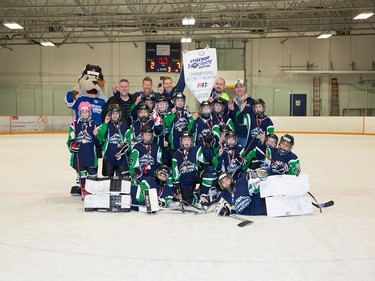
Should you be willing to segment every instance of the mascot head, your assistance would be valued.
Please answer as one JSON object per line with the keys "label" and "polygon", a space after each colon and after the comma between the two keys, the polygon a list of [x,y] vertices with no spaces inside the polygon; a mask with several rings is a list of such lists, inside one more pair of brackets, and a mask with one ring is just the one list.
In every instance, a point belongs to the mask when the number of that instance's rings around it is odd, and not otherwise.
{"label": "mascot head", "polygon": [[96,65],[87,64],[80,77],[78,81],[78,89],[77,89],[81,94],[86,95],[93,98],[97,97],[99,94],[103,94],[107,92],[106,85],[105,81],[103,76],[101,67],[100,67]]}

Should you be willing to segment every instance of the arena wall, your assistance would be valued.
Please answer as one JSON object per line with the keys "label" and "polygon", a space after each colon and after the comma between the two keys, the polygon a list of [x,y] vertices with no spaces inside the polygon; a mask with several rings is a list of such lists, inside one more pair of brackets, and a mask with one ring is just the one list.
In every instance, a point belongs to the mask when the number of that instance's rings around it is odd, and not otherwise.
{"label": "arena wall", "polygon": [[[274,123],[276,133],[287,133],[328,134],[348,134],[371,135],[375,135],[375,117],[287,117],[276,116],[271,117]],[[0,116],[0,133],[3,134],[28,133],[67,133],[71,120],[71,116]]]}

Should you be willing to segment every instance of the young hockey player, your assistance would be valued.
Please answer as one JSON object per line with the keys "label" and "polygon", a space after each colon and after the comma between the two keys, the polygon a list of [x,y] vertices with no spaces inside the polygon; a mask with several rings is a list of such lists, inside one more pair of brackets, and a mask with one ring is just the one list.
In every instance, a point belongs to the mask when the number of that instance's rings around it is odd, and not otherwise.
{"label": "young hockey player", "polygon": [[244,126],[243,129],[247,131],[247,135],[246,144],[244,147],[246,154],[256,147],[259,142],[258,135],[263,133],[270,134],[274,133],[274,126],[272,121],[269,117],[265,115],[265,111],[266,107],[265,103],[262,99],[258,99],[254,101],[253,112],[248,113],[244,113],[244,106],[241,106],[240,110],[236,116],[235,120],[237,121],[239,125]]}
{"label": "young hockey player", "polygon": [[238,138],[236,132],[228,131],[225,136],[225,141],[222,147],[218,150],[218,154],[214,158],[213,165],[218,172],[226,172],[232,175],[233,179],[236,180],[241,176],[245,162],[243,155],[243,149],[239,143],[238,145]]}
{"label": "young hockey player", "polygon": [[228,216],[233,213],[241,215],[265,215],[266,213],[265,200],[260,197],[259,182],[267,178],[267,173],[265,170],[257,169],[256,171],[252,170],[244,177],[239,178],[238,180],[234,181],[231,174],[225,172],[219,175],[218,180],[219,185],[222,190],[219,202],[216,208],[216,214],[222,216]]}
{"label": "young hockey player", "polygon": [[[245,165],[243,170],[245,171],[249,168],[254,169],[261,167],[266,159],[261,153],[259,156],[259,153],[255,148],[248,153],[249,154],[244,155],[245,161]],[[273,134],[268,134],[265,140],[265,144],[267,148],[276,148],[278,143],[278,139],[277,135]],[[265,151],[268,153],[269,151],[270,150]]]}
{"label": "young hockey player", "polygon": [[129,128],[129,129],[126,133],[126,139],[128,142],[131,141],[131,145],[135,145],[136,143],[141,141],[141,128],[146,125],[150,126],[154,133],[156,137],[162,134],[164,130],[164,128],[163,124],[159,122],[155,122],[151,119],[150,112],[149,108],[143,103],[140,103],[137,108],[137,119],[133,122],[133,126]]}
{"label": "young hockey player", "polygon": [[[158,137],[157,142],[162,150],[162,154],[163,164],[169,166],[171,166],[171,154],[169,149],[168,147],[169,129],[164,123],[164,132]],[[168,99],[164,96],[160,96],[156,101],[155,109],[163,120],[169,111],[169,104]]]}
{"label": "young hockey player", "polygon": [[80,184],[79,188],[72,188],[71,193],[75,195],[81,194],[82,198],[86,197],[85,185],[86,177],[89,175],[93,177],[97,177],[97,171],[98,163],[96,151],[97,140],[95,136],[96,132],[96,128],[98,125],[95,121],[91,120],[92,108],[91,104],[88,102],[81,102],[78,108],[79,115],[79,119],[75,121],[70,125],[69,134],[67,142],[67,145],[71,153],[70,165],[76,170],[78,175]]}
{"label": "young hockey player", "polygon": [[[210,136],[213,136],[212,132],[213,128],[212,109],[212,105],[207,101],[203,101],[200,105],[200,114],[195,121],[195,131],[196,143],[198,143],[202,146],[213,151],[213,147],[215,146],[215,138],[210,139]],[[217,178],[217,174],[212,164],[212,158],[209,158],[207,162],[201,165],[201,170],[199,173],[201,179],[200,190],[200,196],[204,194],[208,194],[211,187],[215,186],[215,182]],[[204,145],[205,142],[208,145]]]}
{"label": "young hockey player", "polygon": [[142,191],[138,193],[137,202],[143,205],[145,194],[144,196],[144,191],[154,187],[157,191],[157,195],[160,207],[164,208],[168,208],[170,203],[173,199],[174,194],[172,180],[167,166],[164,166],[157,168],[153,176],[154,177],[144,177],[142,181],[140,182],[139,186]]}
{"label": "young hockey player", "polygon": [[209,154],[211,150],[202,149],[200,146],[194,146],[194,137],[191,132],[185,131],[180,138],[180,148],[176,151],[172,160],[172,167],[173,171],[172,175],[173,183],[174,188],[177,194],[180,193],[182,197],[182,199],[186,201],[191,204],[195,204],[198,198],[194,192],[196,183],[196,179],[200,163],[206,163],[206,160],[213,156]]}
{"label": "young hockey player", "polygon": [[113,177],[115,173],[121,178],[125,176],[128,176],[129,172],[127,157],[128,144],[125,139],[125,134],[128,129],[127,124],[120,121],[122,112],[120,106],[117,104],[111,104],[108,109],[108,113],[105,118],[104,122],[98,129],[97,137],[99,141],[103,143],[103,148],[104,153],[103,162],[102,172],[103,176]]}
{"label": "young hockey player", "polygon": [[174,93],[173,101],[175,106],[163,119],[164,126],[168,129],[168,142],[172,157],[174,153],[180,146],[180,138],[184,131],[190,131],[193,129],[194,119],[190,113],[190,112],[185,109],[186,96],[181,92]]}
{"label": "young hockey player", "polygon": [[[264,144],[263,145],[259,145],[257,149],[259,153],[265,157],[265,165],[261,166],[269,169],[269,175],[281,175],[285,174],[290,175],[294,175],[298,176],[301,173],[300,162],[296,154],[292,153],[292,149],[294,145],[294,136],[287,134],[281,137],[281,138],[277,148],[268,147]],[[262,143],[265,143],[263,138]]]}
{"label": "young hockey player", "polygon": [[139,199],[140,190],[139,183],[141,183],[144,178],[153,176],[157,168],[159,168],[162,164],[161,153],[161,149],[157,144],[153,142],[153,132],[152,128],[148,125],[144,125],[141,130],[141,141],[135,144],[131,152],[130,161],[130,173],[133,183],[131,191],[132,198],[132,202],[135,202],[135,200]]}

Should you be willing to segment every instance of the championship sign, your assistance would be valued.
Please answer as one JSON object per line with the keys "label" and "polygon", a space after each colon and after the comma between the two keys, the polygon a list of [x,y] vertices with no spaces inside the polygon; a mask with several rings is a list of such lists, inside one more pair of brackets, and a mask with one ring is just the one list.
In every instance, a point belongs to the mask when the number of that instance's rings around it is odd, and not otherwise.
{"label": "championship sign", "polygon": [[212,90],[215,84],[217,77],[217,65],[216,48],[207,48],[204,49],[189,51],[183,54],[183,60],[185,80],[186,85],[198,100],[200,102],[207,100],[210,96]]}

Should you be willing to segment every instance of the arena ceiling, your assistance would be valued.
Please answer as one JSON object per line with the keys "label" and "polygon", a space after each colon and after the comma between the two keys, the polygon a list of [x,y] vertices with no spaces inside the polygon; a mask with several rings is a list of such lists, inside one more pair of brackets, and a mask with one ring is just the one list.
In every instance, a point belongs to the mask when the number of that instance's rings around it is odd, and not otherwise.
{"label": "arena ceiling", "polygon": [[[264,38],[313,37],[325,32],[329,32],[336,36],[375,35],[375,16],[365,20],[353,20],[354,16],[364,11],[375,11],[375,0],[329,0],[297,1],[274,1],[268,0],[258,1],[236,0],[228,1],[210,0],[54,0],[1,0],[0,5],[0,46],[9,47],[15,45],[36,44],[48,40],[59,46],[66,44],[83,44],[117,42],[137,42],[154,41],[179,42],[182,37],[188,35],[194,40],[238,39],[246,40]],[[11,30],[3,25],[7,22],[18,22],[24,29]],[[196,21],[193,26],[182,26],[183,17],[194,17]]]}

